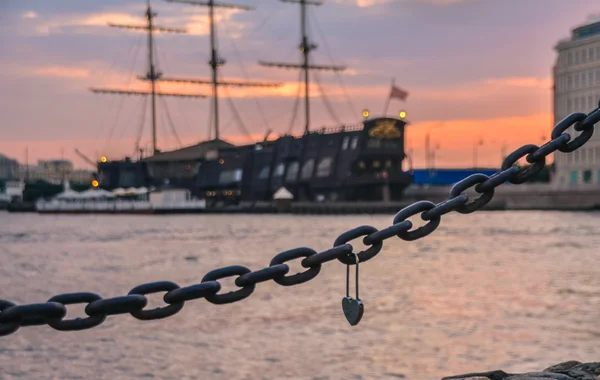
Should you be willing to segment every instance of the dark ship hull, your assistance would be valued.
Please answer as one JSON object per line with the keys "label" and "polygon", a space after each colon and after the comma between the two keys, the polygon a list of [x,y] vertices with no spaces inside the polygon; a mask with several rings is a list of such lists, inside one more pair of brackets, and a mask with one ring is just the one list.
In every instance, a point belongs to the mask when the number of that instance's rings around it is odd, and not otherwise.
{"label": "dark ship hull", "polygon": [[151,157],[135,162],[128,161],[100,163],[98,167],[100,186],[106,189],[167,185],[190,189],[196,197],[206,199],[209,206],[229,205],[244,202],[270,201],[277,190],[284,186],[293,194],[296,201],[396,201],[401,199],[404,190],[412,181],[411,175],[401,169],[405,158],[404,141],[405,121],[389,118],[366,120],[361,126],[316,131],[299,137],[285,136],[276,140],[242,146],[235,146],[220,140],[213,140],[175,151],[155,154]]}

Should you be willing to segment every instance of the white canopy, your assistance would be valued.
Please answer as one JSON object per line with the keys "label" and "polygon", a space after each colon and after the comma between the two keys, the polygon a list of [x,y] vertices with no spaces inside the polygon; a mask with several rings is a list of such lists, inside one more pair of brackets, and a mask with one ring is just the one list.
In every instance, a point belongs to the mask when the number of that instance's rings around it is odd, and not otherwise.
{"label": "white canopy", "polygon": [[144,195],[148,193],[149,191],[146,187],[142,187],[138,188],[131,187],[126,189],[122,188],[118,188],[112,191],[112,193],[116,196],[123,196],[140,195]]}
{"label": "white canopy", "polygon": [[69,188],[66,189],[66,190],[59,194],[54,197],[56,199],[62,200],[71,199],[80,199],[82,194],[75,191],[74,191]]}
{"label": "white canopy", "polygon": [[275,200],[282,199],[292,199],[294,198],[293,194],[284,187],[282,187],[273,195],[273,199]]}
{"label": "white canopy", "polygon": [[79,198],[86,199],[93,199],[110,198],[114,198],[115,196],[114,194],[108,191],[101,189],[89,189],[79,194]]}

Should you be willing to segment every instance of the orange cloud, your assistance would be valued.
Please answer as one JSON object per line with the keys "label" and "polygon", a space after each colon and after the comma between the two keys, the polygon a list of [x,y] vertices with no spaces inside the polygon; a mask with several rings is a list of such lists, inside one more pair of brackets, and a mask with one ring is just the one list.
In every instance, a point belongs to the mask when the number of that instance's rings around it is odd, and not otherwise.
{"label": "orange cloud", "polygon": [[[390,3],[393,1],[391,0],[336,0],[337,3],[352,4],[356,4],[357,6],[362,8],[367,7]],[[471,1],[469,0],[419,0],[420,2],[443,5],[459,3],[460,2]]]}
{"label": "orange cloud", "polygon": [[28,11],[22,15],[22,18],[27,19],[33,19],[38,17],[37,13],[32,11]]}
{"label": "orange cloud", "polygon": [[63,67],[56,66],[52,67],[46,67],[34,69],[33,72],[35,75],[42,76],[58,77],[69,78],[86,78],[90,76],[90,71],[86,69],[79,68]]}
{"label": "orange cloud", "polygon": [[[108,23],[133,25],[138,26],[145,26],[146,21],[143,10],[141,7],[140,12],[136,13],[109,12],[89,14],[74,14],[55,17],[40,23],[36,25],[36,31],[40,34],[47,35],[53,33],[61,33],[61,28],[68,27],[86,27],[82,29],[76,29],[75,32],[86,33],[91,33],[90,27],[108,27]],[[205,36],[209,34],[209,24],[206,10],[182,6],[182,10],[178,16],[168,16],[162,17],[158,20],[159,26],[185,28],[188,34]],[[233,16],[241,11],[233,9],[219,9],[215,15],[215,21],[218,23],[226,21],[228,30],[232,33],[232,38],[237,38],[241,37],[240,31],[244,28],[243,24],[237,23],[232,20]],[[29,12],[21,16],[25,18],[36,18],[37,14]]]}
{"label": "orange cloud", "polygon": [[550,77],[546,78],[524,77],[515,77],[511,78],[489,79],[485,82],[490,85],[503,86],[514,87],[537,88],[544,89],[548,89],[552,87],[553,81]]}
{"label": "orange cloud", "polygon": [[413,96],[421,99],[434,100],[445,100],[450,99],[470,100],[479,99],[484,96],[488,97],[493,96],[499,97],[504,96],[514,96],[513,92],[515,87],[533,90],[533,91],[542,90],[548,91],[552,85],[552,78],[520,77],[509,77],[507,78],[492,78],[482,81],[472,82],[458,86],[442,88],[417,88],[410,91]]}

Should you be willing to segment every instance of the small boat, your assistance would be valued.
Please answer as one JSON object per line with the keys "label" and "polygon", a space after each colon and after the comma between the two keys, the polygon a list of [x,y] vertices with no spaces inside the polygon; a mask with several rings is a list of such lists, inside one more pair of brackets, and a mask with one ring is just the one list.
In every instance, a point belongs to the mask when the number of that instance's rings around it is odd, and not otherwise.
{"label": "small boat", "polygon": [[202,212],[206,207],[206,201],[192,198],[190,190],[168,187],[150,190],[145,188],[136,189],[132,188],[112,192],[100,189],[90,189],[83,192],[77,192],[70,189],[68,182],[66,182],[64,191],[56,196],[49,200],[42,199],[35,203],[35,210],[41,214],[169,214]]}

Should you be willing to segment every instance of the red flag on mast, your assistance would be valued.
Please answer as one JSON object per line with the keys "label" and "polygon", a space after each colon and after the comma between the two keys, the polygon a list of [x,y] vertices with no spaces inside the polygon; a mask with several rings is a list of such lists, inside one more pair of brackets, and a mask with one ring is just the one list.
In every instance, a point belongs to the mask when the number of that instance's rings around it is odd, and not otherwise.
{"label": "red flag on mast", "polygon": [[405,101],[408,96],[408,92],[394,85],[392,85],[391,93],[390,94],[390,98],[395,98]]}

